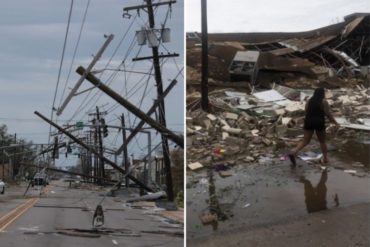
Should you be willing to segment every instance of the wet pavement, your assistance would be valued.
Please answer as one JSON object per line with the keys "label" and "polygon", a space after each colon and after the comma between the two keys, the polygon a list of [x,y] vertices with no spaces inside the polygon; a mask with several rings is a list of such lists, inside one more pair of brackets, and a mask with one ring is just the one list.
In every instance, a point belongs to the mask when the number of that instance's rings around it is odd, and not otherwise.
{"label": "wet pavement", "polygon": [[[317,162],[308,163],[298,160],[298,167],[292,169],[288,160],[272,159],[266,158],[264,162],[257,164],[242,164],[231,167],[231,176],[221,177],[215,169],[204,169],[187,177],[187,236],[188,240],[215,235],[240,229],[253,229],[257,227],[275,224],[284,222],[291,218],[307,215],[320,211],[350,206],[370,202],[369,149],[368,143],[357,140],[339,142],[335,139],[330,146],[336,145],[329,154],[330,162],[327,169]],[[217,215],[217,220],[202,225],[201,216],[209,213]],[[309,150],[314,150],[317,144],[313,140]],[[349,174],[348,170],[355,170]]]}

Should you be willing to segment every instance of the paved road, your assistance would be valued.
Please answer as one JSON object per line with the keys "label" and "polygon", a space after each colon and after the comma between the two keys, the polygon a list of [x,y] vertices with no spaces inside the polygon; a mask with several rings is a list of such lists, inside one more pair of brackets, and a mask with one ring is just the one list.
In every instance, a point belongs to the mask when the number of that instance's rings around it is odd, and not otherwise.
{"label": "paved road", "polygon": [[92,232],[92,217],[96,206],[101,199],[104,192],[79,189],[69,189],[65,183],[58,182],[47,187],[48,194],[37,199],[13,199],[8,201],[4,200],[0,201],[1,208],[0,213],[0,229],[5,227],[1,224],[1,219],[12,213],[10,223],[0,234],[0,246],[4,247],[11,246],[24,247],[48,246],[59,247],[65,246],[72,247],[88,246],[92,247],[99,246],[183,246],[183,238],[176,233],[182,232],[182,228],[168,222],[162,217],[155,215],[153,211],[142,209],[134,209],[125,205],[122,199],[107,197],[102,204],[105,211],[105,227],[99,232]]}

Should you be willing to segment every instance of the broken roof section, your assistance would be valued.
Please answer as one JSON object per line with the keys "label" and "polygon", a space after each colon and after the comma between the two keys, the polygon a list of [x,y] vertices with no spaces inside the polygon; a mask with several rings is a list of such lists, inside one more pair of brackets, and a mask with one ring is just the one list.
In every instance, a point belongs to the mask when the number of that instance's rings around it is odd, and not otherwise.
{"label": "broken roof section", "polygon": [[[307,75],[317,75],[316,71],[320,71],[321,75],[323,70],[315,67],[325,67],[329,69],[331,74],[335,74],[344,77],[352,77],[356,71],[354,68],[358,68],[370,65],[370,13],[356,13],[345,17],[343,22],[306,32],[288,33],[259,33],[209,34],[209,40],[214,41],[233,42],[238,41],[244,48],[247,52],[260,52],[260,56],[258,65],[259,69],[279,71],[290,71],[301,72]],[[296,59],[296,61],[289,61],[289,59]]]}
{"label": "broken roof section", "polygon": [[[296,88],[313,88],[319,86],[334,88],[359,84],[370,85],[370,13],[356,13],[345,17],[343,22],[309,31],[292,33],[232,33],[208,34],[209,44],[209,85],[215,88],[222,87],[224,82],[228,82],[228,86],[236,87],[243,86],[247,88],[257,84],[269,88],[271,83],[278,83]],[[193,36],[190,32],[187,36],[187,56],[188,76],[187,85],[193,88],[198,87],[200,79],[200,59],[201,49],[196,43],[194,46]],[[254,54],[259,54],[253,60],[257,61],[241,61],[244,54]],[[201,35],[196,33],[197,37]]]}

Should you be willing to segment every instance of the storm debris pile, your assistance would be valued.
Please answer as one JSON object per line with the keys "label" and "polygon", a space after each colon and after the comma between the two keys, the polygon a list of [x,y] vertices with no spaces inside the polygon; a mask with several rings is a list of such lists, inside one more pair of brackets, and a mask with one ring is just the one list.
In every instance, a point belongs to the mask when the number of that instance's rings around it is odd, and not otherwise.
{"label": "storm debris pile", "polygon": [[[304,111],[306,102],[313,93],[313,90],[298,90],[274,84],[270,90],[264,90],[247,94],[242,92],[226,90],[213,91],[209,96],[211,113],[206,113],[198,108],[200,98],[199,94],[190,94],[187,98],[188,105],[187,120],[187,151],[188,169],[194,171],[211,166],[224,178],[233,174],[227,169],[237,163],[270,163],[281,154],[280,150],[287,150],[298,144],[303,136]],[[327,90],[326,97],[334,116],[343,127],[336,131],[331,124],[327,124],[327,133],[345,138],[351,136],[355,130],[370,130],[370,108],[369,101],[370,90],[363,87],[359,86],[351,88]]]}
{"label": "storm debris pile", "polygon": [[208,35],[209,73],[208,83],[210,108],[208,114],[200,109],[201,53],[200,34],[188,33],[187,56],[187,166],[190,171],[198,171],[210,166],[214,167],[225,166],[223,170],[216,170],[221,177],[233,176],[229,168],[238,163],[248,163],[267,164],[281,158],[282,153],[297,145],[303,136],[303,124],[306,101],[312,96],[315,87],[326,87],[326,98],[337,121],[342,127],[338,130],[327,123],[327,134],[342,141],[348,139],[361,131],[369,132],[370,128],[369,84],[370,72],[370,13],[356,13],[344,17],[343,22],[306,32],[288,33],[217,33]]}

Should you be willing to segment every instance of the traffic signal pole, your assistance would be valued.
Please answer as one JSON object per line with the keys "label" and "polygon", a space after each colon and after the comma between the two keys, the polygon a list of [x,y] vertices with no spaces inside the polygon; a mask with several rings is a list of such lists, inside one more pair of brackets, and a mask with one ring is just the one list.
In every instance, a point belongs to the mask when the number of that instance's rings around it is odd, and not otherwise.
{"label": "traffic signal pole", "polygon": [[[115,163],[109,159],[103,156],[101,156],[99,152],[94,148],[92,148],[88,145],[67,131],[63,129],[63,128],[52,121],[48,119],[40,113],[36,111],[34,113],[46,122],[54,127],[70,138],[72,140],[84,148],[90,151],[94,154],[103,159],[106,163],[114,168],[124,174],[126,174],[127,171],[126,171],[120,167]],[[137,179],[133,176],[129,174],[128,173],[127,177],[141,187],[145,189],[150,192],[153,192],[153,190]]]}
{"label": "traffic signal pole", "polygon": [[[97,121],[94,123],[96,124],[98,141],[100,157],[99,159],[99,163],[98,168],[99,166],[98,173],[98,177],[103,178],[105,177],[104,164],[104,159],[102,159],[103,155],[103,143],[101,130],[102,124],[100,116],[99,108],[100,107],[96,106],[96,113]],[[101,178],[100,181],[97,182],[101,184],[103,182]]]}

